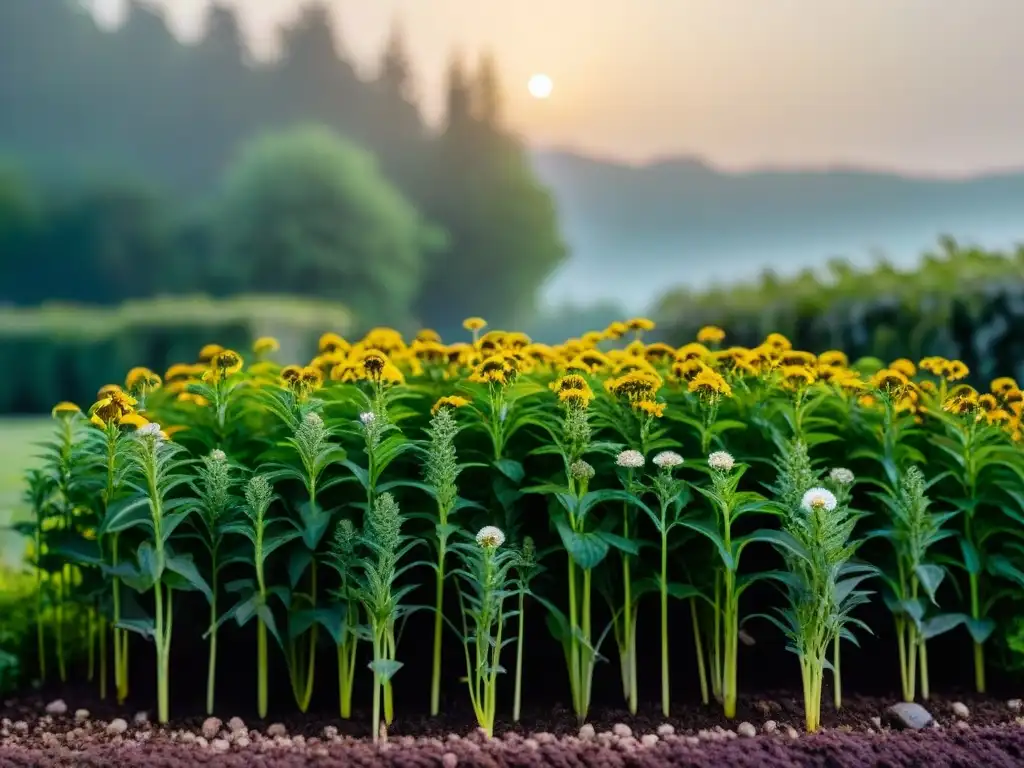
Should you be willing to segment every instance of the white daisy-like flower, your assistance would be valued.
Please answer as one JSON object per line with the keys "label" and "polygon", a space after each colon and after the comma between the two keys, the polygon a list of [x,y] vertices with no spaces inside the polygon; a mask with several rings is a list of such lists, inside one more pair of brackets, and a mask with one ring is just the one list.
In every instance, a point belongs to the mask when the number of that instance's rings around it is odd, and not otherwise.
{"label": "white daisy-like flower", "polygon": [[214,449],[211,453],[211,458],[216,461],[221,462],[226,460],[226,455],[224,451],[220,449]]}
{"label": "white daisy-like flower", "polygon": [[570,471],[574,479],[586,479],[588,480],[595,476],[595,471],[592,465],[587,462],[582,460],[578,460],[571,465]]}
{"label": "white daisy-like flower", "polygon": [[475,538],[478,545],[485,548],[497,548],[503,545],[505,541],[505,536],[503,532],[495,526],[485,526],[479,530]]}
{"label": "white daisy-like flower", "polygon": [[734,457],[729,453],[725,451],[716,451],[709,454],[708,463],[712,469],[722,472],[729,472],[734,468],[735,464]]}
{"label": "white daisy-like flower", "polygon": [[617,465],[622,467],[634,469],[644,466],[645,462],[645,458],[639,451],[633,450],[624,450],[618,454],[616,461]]}
{"label": "white daisy-like flower", "polygon": [[682,465],[684,460],[678,453],[671,451],[664,451],[657,454],[653,459],[653,463],[659,467],[665,469],[671,469]]}
{"label": "white daisy-like flower", "polygon": [[162,430],[161,426],[158,423],[150,422],[141,427],[136,430],[136,435],[143,437],[161,438]]}
{"label": "white daisy-like flower", "polygon": [[854,481],[855,477],[852,471],[846,468],[838,467],[831,470],[829,476],[830,480],[838,485],[846,486],[847,485],[851,485]]}
{"label": "white daisy-like flower", "polygon": [[822,509],[828,512],[833,511],[837,505],[837,500],[833,493],[824,488],[818,487],[808,490],[803,496],[801,505],[804,510],[810,512]]}
{"label": "white daisy-like flower", "polygon": [[376,414],[372,412],[364,412],[359,415],[359,420],[363,425],[367,426],[373,423],[376,419]]}

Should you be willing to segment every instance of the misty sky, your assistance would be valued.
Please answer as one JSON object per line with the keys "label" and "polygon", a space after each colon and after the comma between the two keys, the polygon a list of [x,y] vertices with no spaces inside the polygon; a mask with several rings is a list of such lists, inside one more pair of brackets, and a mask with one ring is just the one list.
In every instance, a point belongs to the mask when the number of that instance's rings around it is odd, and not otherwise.
{"label": "misty sky", "polygon": [[[345,49],[361,67],[371,67],[394,19],[402,23],[419,78],[417,85],[427,115],[437,118],[445,66],[453,49],[473,58],[484,48],[494,51],[504,79],[508,120],[535,146],[563,146],[635,161],[671,154],[697,154],[720,166],[853,164],[929,173],[962,173],[1024,165],[1024,44],[1024,0],[331,0]],[[272,54],[275,25],[295,13],[300,0],[223,0],[242,9],[251,44],[262,55]],[[196,35],[207,0],[151,0],[168,8],[175,28],[185,36]],[[546,72],[556,82],[553,97],[544,103],[528,98],[525,83],[533,72]],[[122,0],[88,0],[105,19],[116,19]]]}

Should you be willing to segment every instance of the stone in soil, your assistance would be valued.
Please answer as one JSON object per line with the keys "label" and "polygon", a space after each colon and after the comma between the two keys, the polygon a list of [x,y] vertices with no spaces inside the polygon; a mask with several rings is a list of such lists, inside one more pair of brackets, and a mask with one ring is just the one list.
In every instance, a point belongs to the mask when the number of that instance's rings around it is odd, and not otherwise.
{"label": "stone in soil", "polygon": [[958,718],[965,720],[970,717],[970,710],[963,702],[957,701],[951,705],[952,713]]}
{"label": "stone in soil", "polygon": [[57,716],[62,716],[67,713],[68,707],[63,699],[57,699],[47,704],[45,711],[48,715]]}
{"label": "stone in soil", "polygon": [[922,706],[913,702],[901,702],[889,707],[885,712],[882,718],[883,722],[897,729],[921,730],[930,726],[935,722],[933,716]]}

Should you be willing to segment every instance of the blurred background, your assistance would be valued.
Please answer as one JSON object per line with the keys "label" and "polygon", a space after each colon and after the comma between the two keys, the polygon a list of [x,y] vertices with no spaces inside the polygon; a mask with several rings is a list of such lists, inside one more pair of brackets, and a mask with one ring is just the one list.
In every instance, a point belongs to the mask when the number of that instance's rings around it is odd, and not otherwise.
{"label": "blurred background", "polygon": [[1024,69],[1024,6],[1015,0],[969,2],[808,0],[766,3],[749,0],[525,0],[481,3],[477,0],[4,0],[0,5],[0,367],[0,525],[17,513],[26,442],[46,435],[48,411],[60,399],[89,405],[98,387],[143,364],[160,371],[213,341],[242,348],[258,335],[277,335],[287,362],[305,360],[322,331],[354,334],[380,323],[408,331],[424,325],[461,341],[461,319],[472,314],[552,343],[627,316],[652,316],[662,340],[681,345],[706,322],[723,326],[733,344],[756,344],[768,331],[783,331],[798,347],[888,358],[940,354],[965,360],[977,379],[1019,374],[1024,313],[1024,95],[1015,75]]}

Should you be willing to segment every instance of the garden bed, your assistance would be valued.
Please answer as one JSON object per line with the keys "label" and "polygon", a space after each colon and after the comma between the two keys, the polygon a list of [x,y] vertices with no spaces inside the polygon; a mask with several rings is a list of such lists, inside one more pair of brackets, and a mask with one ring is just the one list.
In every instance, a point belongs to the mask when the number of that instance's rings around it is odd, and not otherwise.
{"label": "garden bed", "polygon": [[[487,765],[630,766],[914,766],[1016,766],[1024,762],[1024,722],[1017,703],[977,697],[937,698],[927,704],[936,724],[919,731],[895,729],[880,723],[892,701],[868,697],[850,697],[842,712],[823,711],[823,729],[812,736],[799,731],[802,715],[800,698],[784,693],[741,699],[738,720],[727,724],[714,709],[680,704],[670,719],[643,714],[633,717],[617,709],[597,711],[582,731],[566,709],[534,714],[515,727],[499,721],[494,739],[488,740],[476,729],[471,715],[458,713],[435,719],[399,717],[380,748],[372,744],[361,717],[348,721],[316,714],[277,721],[208,720],[200,716],[177,719],[164,728],[149,722],[146,713],[133,714],[83,695],[68,699],[63,706],[38,696],[6,701],[1,709],[0,764],[10,766],[224,765],[425,766]],[[953,705],[958,701],[968,708],[957,713]]]}

